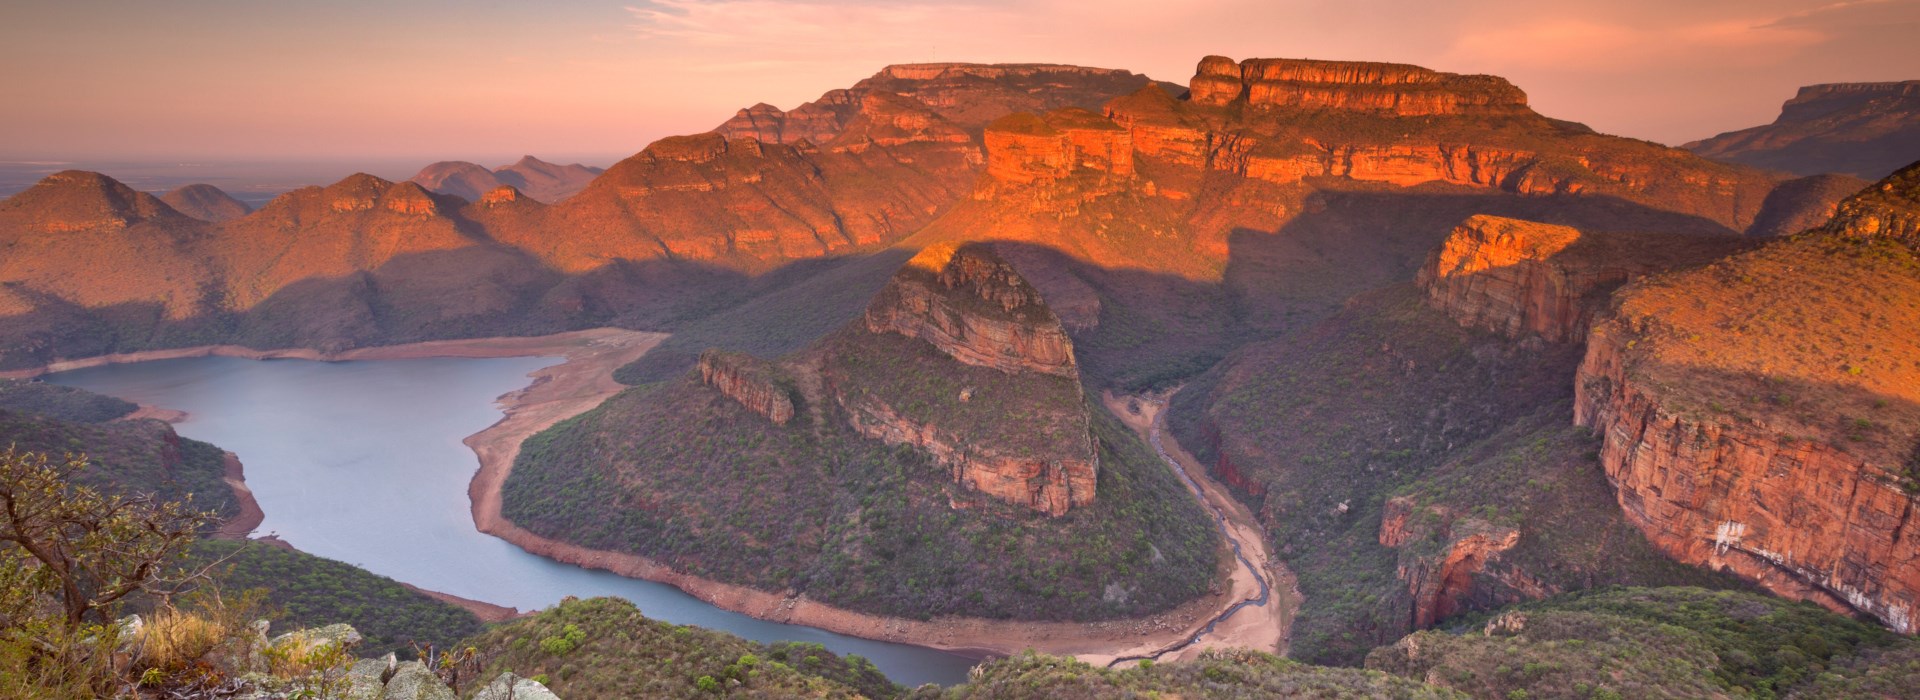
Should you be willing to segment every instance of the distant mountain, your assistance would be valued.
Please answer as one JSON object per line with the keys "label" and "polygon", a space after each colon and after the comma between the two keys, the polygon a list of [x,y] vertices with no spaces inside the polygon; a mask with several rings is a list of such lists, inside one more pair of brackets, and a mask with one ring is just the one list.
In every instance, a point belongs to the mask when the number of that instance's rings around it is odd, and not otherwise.
{"label": "distant mountain", "polygon": [[529,155],[514,163],[490,170],[474,163],[462,161],[443,161],[428,165],[410,180],[436,193],[458,196],[470,202],[477,202],[488,192],[503,186],[511,186],[526,196],[544,203],[555,203],[580,191],[604,170],[579,164],[558,165],[541,160]]}
{"label": "distant mountain", "polygon": [[191,184],[176,189],[161,196],[161,200],[187,216],[210,222],[221,222],[240,217],[252,212],[252,208],[213,185],[203,184]]}
{"label": "distant mountain", "polygon": [[992,120],[1014,112],[1037,112],[1069,107],[1097,109],[1108,100],[1131,93],[1154,83],[1177,94],[1184,86],[1160,82],[1123,70],[1049,64],[999,64],[931,63],[889,66],[847,89],[832,90],[788,112],[762,102],[743,110],[713,130],[730,138],[752,138],[770,143],[793,143],[804,140],[820,145],[840,134],[860,111],[861,97],[873,93],[892,93],[912,98],[943,118],[976,135]]}
{"label": "distant mountain", "polygon": [[1781,115],[1771,124],[1725,133],[1683,146],[1706,157],[1805,175],[1840,173],[1875,181],[1920,158],[1920,80],[1899,82],[1822,84],[1804,87],[1783,105]]}

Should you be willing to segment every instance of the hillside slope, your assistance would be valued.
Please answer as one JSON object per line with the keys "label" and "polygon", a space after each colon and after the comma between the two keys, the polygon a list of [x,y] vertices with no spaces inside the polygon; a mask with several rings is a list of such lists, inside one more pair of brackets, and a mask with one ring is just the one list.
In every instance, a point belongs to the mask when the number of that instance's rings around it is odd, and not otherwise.
{"label": "hillside slope", "polygon": [[1843,83],[1806,86],[1783,105],[1780,115],[1772,124],[1729,132],[1682,146],[1709,158],[1806,175],[1840,173],[1870,180],[1879,179],[1920,158],[1920,81],[1875,83]]}

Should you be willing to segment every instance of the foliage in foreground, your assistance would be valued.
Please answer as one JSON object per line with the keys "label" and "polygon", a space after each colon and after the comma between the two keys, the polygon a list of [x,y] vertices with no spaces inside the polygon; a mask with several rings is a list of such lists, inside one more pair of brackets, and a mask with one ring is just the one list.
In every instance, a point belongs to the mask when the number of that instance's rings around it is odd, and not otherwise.
{"label": "foliage in foreground", "polygon": [[759,644],[727,633],[647,619],[632,603],[611,597],[583,600],[569,599],[537,615],[501,625],[469,641],[487,661],[481,677],[492,677],[504,671],[542,680],[558,695],[568,698],[705,698],[718,694],[747,698],[888,698],[902,692],[861,656],[841,657],[814,643]]}
{"label": "foliage in foreground", "polygon": [[485,627],[471,612],[411,590],[395,581],[348,564],[293,550],[255,543],[209,540],[198,543],[189,554],[190,562],[226,562],[211,573],[224,591],[263,590],[265,603],[275,627],[293,629],[344,623],[352,625],[365,639],[356,647],[357,653],[375,656],[391,652],[410,659],[416,645],[448,649],[461,639],[480,633]]}

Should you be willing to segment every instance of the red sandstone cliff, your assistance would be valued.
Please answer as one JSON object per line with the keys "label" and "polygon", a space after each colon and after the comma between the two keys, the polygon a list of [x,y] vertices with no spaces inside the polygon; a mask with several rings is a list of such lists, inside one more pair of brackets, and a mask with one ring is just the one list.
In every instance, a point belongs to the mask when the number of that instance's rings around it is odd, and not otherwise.
{"label": "red sandstone cliff", "polygon": [[953,481],[990,497],[1056,517],[1095,501],[1099,465],[1070,338],[1034,288],[987,245],[937,245],[917,254],[872,301],[864,319],[838,336],[821,360],[828,390],[848,414],[851,427],[863,435],[892,444],[914,445],[948,468]]}
{"label": "red sandstone cliff", "polygon": [[870,333],[892,332],[926,341],[956,361],[1012,373],[1028,371],[1079,379],[1071,341],[1055,314],[1043,303],[1038,291],[1010,266],[982,247],[947,246],[930,247],[910,260],[868,308],[864,321]]}
{"label": "red sandstone cliff", "polygon": [[1502,115],[1527,113],[1526,94],[1503,79],[1494,76],[1449,74],[1404,64],[1286,59],[1250,59],[1239,63],[1221,56],[1208,56],[1201,61],[1189,88],[1193,103],[1219,107],[1243,99],[1249,106],[1389,113],[1398,116],[1475,115]]}
{"label": "red sandstone cliff", "polygon": [[[1504,553],[1518,544],[1521,533],[1516,528],[1500,526],[1475,518],[1458,516],[1443,509],[1421,508],[1406,496],[1386,500],[1378,542],[1382,545],[1400,550],[1397,576],[1406,583],[1413,602],[1409,629],[1424,629],[1467,609],[1468,598],[1474,594],[1474,578],[1484,572]],[[1553,593],[1528,580],[1523,595],[1531,600]]]}
{"label": "red sandstone cliff", "polygon": [[1777,242],[1706,268],[1648,279],[1619,293],[1618,316],[1593,328],[1576,384],[1576,421],[1603,436],[1600,457],[1625,514],[1659,548],[1682,561],[1727,569],[1784,595],[1862,611],[1903,632],[1915,632],[1913,612],[1920,595],[1920,540],[1910,534],[1920,460],[1920,340],[1910,329],[1919,326],[1920,258],[1905,246],[1908,216],[1920,199],[1920,167],[1914,167],[1848,200],[1826,230]]}
{"label": "red sandstone cliff", "polygon": [[1537,336],[1554,343],[1583,341],[1594,316],[1614,289],[1637,277],[1679,267],[1698,264],[1735,252],[1749,244],[1734,238],[1645,234],[1584,234],[1574,228],[1477,214],[1460,225],[1429,256],[1416,278],[1430,305],[1468,326],[1494,331],[1514,338]]}
{"label": "red sandstone cliff", "polygon": [[708,350],[700,355],[699,370],[705,383],[752,411],[765,417],[777,425],[783,425],[794,419],[795,409],[790,390],[782,385],[778,370],[772,363],[745,354]]}

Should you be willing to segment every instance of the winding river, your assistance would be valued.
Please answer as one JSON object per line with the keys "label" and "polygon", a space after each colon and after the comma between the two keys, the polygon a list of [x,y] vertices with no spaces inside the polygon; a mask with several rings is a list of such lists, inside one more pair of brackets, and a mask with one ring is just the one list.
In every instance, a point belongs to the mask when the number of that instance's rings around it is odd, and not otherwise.
{"label": "winding river", "polygon": [[959,683],[975,660],[922,647],[859,639],[802,626],[771,623],[713,607],[670,586],[572,566],[537,556],[474,528],[466,489],[479,462],[461,440],[501,419],[495,398],[526,386],[528,373],[559,362],[556,358],[457,359],[449,358],[333,362],[197,357],[91,367],[48,375],[45,380],[188,413],[178,432],[234,451],[245,465],[247,482],[266,514],[257,534],[274,534],[303,551],[347,562],[416,586],[525,610],[545,608],[565,597],[618,596],[633,601],[651,618],[723,630],[759,641],[789,640],[821,643],[836,652],[864,655],[897,683]]}

